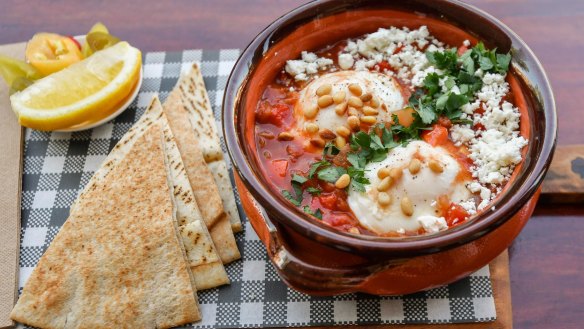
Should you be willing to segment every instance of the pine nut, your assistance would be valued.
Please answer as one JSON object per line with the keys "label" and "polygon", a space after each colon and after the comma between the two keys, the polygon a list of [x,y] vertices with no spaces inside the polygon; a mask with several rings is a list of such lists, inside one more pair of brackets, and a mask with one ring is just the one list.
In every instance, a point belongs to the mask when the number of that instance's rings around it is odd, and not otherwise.
{"label": "pine nut", "polygon": [[350,176],[347,174],[343,174],[335,183],[335,187],[339,189],[343,189],[350,185]]}
{"label": "pine nut", "polygon": [[319,130],[319,126],[317,124],[313,123],[306,123],[305,126],[305,130],[310,134],[314,134],[318,132]]}
{"label": "pine nut", "polygon": [[388,193],[384,192],[380,192],[379,194],[378,192],[378,203],[382,206],[388,206],[390,203],[391,205],[391,197]]}
{"label": "pine nut", "polygon": [[378,108],[380,106],[380,102],[378,98],[377,97],[373,97],[370,102],[370,106],[374,108]]}
{"label": "pine nut", "polygon": [[336,134],[330,130],[325,128],[325,129],[320,130],[319,135],[322,138],[326,140],[330,140],[336,138]]}
{"label": "pine nut", "polygon": [[315,118],[319,110],[319,108],[315,105],[311,105],[309,106],[304,108],[303,111],[304,115],[307,119],[311,119]]}
{"label": "pine nut", "polygon": [[360,98],[353,96],[351,96],[348,101],[348,105],[352,107],[359,108],[363,107],[363,103]]}
{"label": "pine nut", "polygon": [[354,108],[354,107],[350,107],[349,106],[348,111],[349,116],[358,116],[360,115],[360,111]]}
{"label": "pine nut", "polygon": [[380,179],[384,179],[384,178],[389,176],[390,174],[390,169],[388,168],[382,168],[378,170],[377,175]]}
{"label": "pine nut", "polygon": [[341,149],[346,145],[346,141],[344,137],[340,136],[337,136],[335,140],[335,143],[338,148]]}
{"label": "pine nut", "polygon": [[317,102],[319,107],[321,108],[325,108],[333,104],[333,101],[332,96],[328,95],[324,95],[324,96],[319,97]]}
{"label": "pine nut", "polygon": [[274,134],[272,132],[268,131],[263,131],[259,133],[259,137],[260,136],[266,139],[271,140],[275,138]]}
{"label": "pine nut", "polygon": [[352,227],[347,231],[350,233],[359,235],[360,234],[361,234],[358,228],[354,227]]}
{"label": "pine nut", "polygon": [[351,133],[350,129],[344,126],[340,126],[336,128],[336,130],[337,134],[343,137],[348,137]]}
{"label": "pine nut", "polygon": [[321,148],[325,146],[326,143],[325,142],[322,138],[318,137],[317,137],[310,139],[310,143],[314,146]]}
{"label": "pine nut", "polygon": [[336,105],[335,110],[336,114],[340,116],[344,115],[347,109],[347,103],[343,103]]}
{"label": "pine nut", "polygon": [[391,177],[387,176],[388,177],[383,178],[379,184],[378,183],[377,189],[379,192],[383,192],[388,190],[391,186],[393,183],[393,181]]}
{"label": "pine nut", "polygon": [[401,204],[400,202],[402,212],[407,216],[412,216],[414,211],[414,209],[411,200],[406,196],[404,196],[401,200]]}
{"label": "pine nut", "polygon": [[348,86],[348,88],[352,94],[356,95],[357,96],[361,96],[362,92],[362,88],[357,84],[353,83]]}
{"label": "pine nut", "polygon": [[360,128],[360,121],[358,117],[356,116],[349,116],[347,120],[347,122],[350,128],[354,131],[358,131]]}
{"label": "pine nut", "polygon": [[442,164],[436,160],[433,159],[429,161],[428,165],[431,170],[436,173],[442,173],[444,169],[443,168]]}
{"label": "pine nut", "polygon": [[288,132],[281,132],[280,134],[279,132],[277,139],[280,141],[290,141],[294,139],[294,135]]}
{"label": "pine nut", "polygon": [[323,84],[317,89],[316,94],[317,96],[321,96],[328,95],[331,93],[332,89],[332,85],[330,84]]}
{"label": "pine nut", "polygon": [[360,98],[363,102],[367,102],[371,100],[372,98],[372,94],[370,93],[366,93],[362,95],[361,94]]}
{"label": "pine nut", "polygon": [[360,119],[362,123],[372,125],[376,123],[377,121],[376,117],[372,116],[364,116],[360,118]]}
{"label": "pine nut", "polygon": [[389,175],[389,176],[393,178],[391,179],[398,180],[402,177],[403,173],[401,169],[395,168],[394,168],[390,170]]}
{"label": "pine nut", "polygon": [[409,170],[411,174],[415,175],[416,174],[420,171],[421,167],[421,163],[420,160],[416,159],[412,159],[408,167]]}
{"label": "pine nut", "polygon": [[364,106],[363,109],[363,113],[368,116],[374,116],[379,114],[379,112],[378,110],[368,106]]}
{"label": "pine nut", "polygon": [[333,99],[334,103],[338,104],[342,103],[345,99],[346,97],[346,93],[343,91],[338,91],[340,92],[336,92],[333,96]]}

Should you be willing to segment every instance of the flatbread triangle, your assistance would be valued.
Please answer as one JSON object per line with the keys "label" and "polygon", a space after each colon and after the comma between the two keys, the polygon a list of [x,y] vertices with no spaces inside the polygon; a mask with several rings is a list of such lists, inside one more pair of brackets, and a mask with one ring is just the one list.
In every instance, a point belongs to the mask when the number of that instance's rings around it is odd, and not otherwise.
{"label": "flatbread triangle", "polygon": [[199,144],[189,119],[189,114],[186,109],[178,89],[175,87],[166,100],[163,106],[163,110],[168,120],[170,127],[175,138],[194,194],[198,204],[206,205],[200,208],[203,219],[209,229],[217,250],[224,264],[231,262],[241,257],[236,244],[228,214],[224,210],[222,201],[216,181],[199,148]]}
{"label": "flatbread triangle", "polygon": [[110,171],[103,180],[96,180],[80,197],[67,220],[41,259],[27,282],[19,299],[11,314],[12,319],[32,326],[44,328],[112,328],[116,327],[167,328],[194,322],[200,319],[198,304],[190,270],[185,258],[177,228],[174,204],[172,194],[173,186],[168,175],[161,127],[154,125],[149,132],[139,137],[121,160]]}
{"label": "flatbread triangle", "polygon": [[[240,217],[234,195],[234,191],[227,169],[227,164],[223,156],[219,136],[213,111],[205,85],[201,71],[197,63],[193,63],[189,71],[183,76],[179,80],[169,98],[173,99],[180,94],[181,105],[188,114],[188,118],[193,128],[196,139],[205,160],[208,164],[219,190],[219,194],[223,204],[224,211],[228,214],[232,228],[234,232],[240,232],[242,228]],[[165,104],[165,111],[169,112],[171,110]]]}
{"label": "flatbread triangle", "polygon": [[178,228],[181,235],[186,252],[186,256],[192,272],[197,290],[203,290],[229,283],[229,279],[221,260],[206,226],[203,221],[198,207],[177,145],[164,113],[158,120],[158,124],[162,127],[164,136],[164,145],[169,173],[174,188],[173,192],[175,203],[177,207],[177,216]]}

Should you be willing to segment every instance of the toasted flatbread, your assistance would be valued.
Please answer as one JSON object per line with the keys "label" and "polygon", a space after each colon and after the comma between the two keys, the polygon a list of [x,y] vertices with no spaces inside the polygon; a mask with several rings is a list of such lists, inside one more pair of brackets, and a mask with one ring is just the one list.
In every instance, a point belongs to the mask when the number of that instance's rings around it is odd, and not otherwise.
{"label": "toasted flatbread", "polygon": [[238,232],[242,231],[242,226],[239,213],[235,199],[233,186],[230,179],[226,164],[224,160],[220,160],[208,163],[209,169],[210,169],[217,184],[222,201],[224,209],[227,213],[230,219],[231,228],[234,232]]}
{"label": "toasted flatbread", "polygon": [[[184,234],[185,227],[193,221],[202,219],[201,213],[195,199],[188,178],[174,137],[169,127],[168,122],[162,110],[162,106],[156,95],[140,119],[130,129],[115,146],[102,165],[96,172],[87,185],[86,190],[92,185],[104,179],[109,173],[127,154],[139,137],[148,131],[154,124],[160,124],[165,134],[165,149],[173,165],[170,169],[174,171],[172,177],[178,196],[176,200],[178,211],[179,228],[184,241],[185,251],[191,267],[191,271],[196,272],[195,278],[197,289],[202,290],[229,283],[228,277],[222,264],[215,262],[219,254],[215,247],[207,230],[199,230],[199,237],[196,242],[188,241],[194,236]],[[218,239],[225,239],[223,235],[216,234]],[[183,170],[174,170],[178,166]],[[218,240],[219,244],[225,244],[220,240]],[[208,250],[201,254],[200,250]]]}
{"label": "toasted flatbread", "polygon": [[[163,105],[163,110],[167,117],[172,131],[176,138],[191,184],[197,200],[204,200],[205,207],[201,207],[201,211],[206,224],[209,228],[214,225],[216,221],[224,215],[223,205],[215,182],[198,146],[198,141],[193,133],[192,127],[189,121],[188,114],[185,110],[182,99],[175,89],[169,95]],[[185,144],[187,140],[193,144]]]}
{"label": "toasted flatbread", "polygon": [[220,141],[212,108],[200,69],[198,64],[194,63],[188,73],[180,78],[175,89],[179,89],[185,104],[185,109],[189,112],[191,124],[193,125],[195,135],[199,142],[199,146],[206,162],[211,162],[223,159],[223,155],[220,144]]}
{"label": "toasted flatbread", "polygon": [[160,127],[154,126],[152,133],[142,135],[128,152],[107,175],[106,179],[96,181],[83,193],[69,217],[41,259],[28,280],[18,301],[11,314],[13,320],[41,328],[168,328],[200,320],[200,314],[189,268],[181,248],[181,241],[176,230],[176,220],[169,179],[166,168],[162,134]]}
{"label": "toasted flatbread", "polygon": [[143,116],[135,123],[114,147],[101,165],[96,171],[81,193],[79,198],[72,204],[71,211],[76,208],[77,200],[80,200],[84,193],[92,188],[95,184],[104,180],[105,178],[127,154],[131,149],[136,140],[140,136],[162,116],[162,112],[160,109],[160,102],[157,97],[153,97],[151,102]]}
{"label": "toasted flatbread", "polygon": [[239,252],[233,235],[228,214],[224,211],[220,193],[212,173],[206,163],[199,147],[198,141],[195,135],[179,91],[176,87],[169,95],[163,106],[164,112],[168,118],[169,124],[174,135],[187,172],[197,203],[204,206],[200,207],[202,217],[210,232],[218,252],[224,264],[240,258]]}
{"label": "toasted flatbread", "polygon": [[181,77],[175,88],[180,94],[185,108],[189,114],[189,119],[195,131],[199,144],[201,150],[206,161],[209,165],[219,189],[224,208],[229,215],[233,231],[237,232],[241,231],[242,227],[238,210],[235,201],[233,193],[233,188],[228,175],[226,163],[223,156],[220,144],[220,140],[215,121],[213,111],[199,66],[195,62],[189,71],[185,76]]}
{"label": "toasted flatbread", "polygon": [[229,283],[229,279],[210,235],[203,221],[198,207],[177,145],[165,115],[161,115],[157,123],[162,127],[165,139],[164,144],[168,171],[171,177],[174,198],[177,209],[177,219],[180,232],[186,252],[186,256],[192,272],[197,290],[203,290]]}

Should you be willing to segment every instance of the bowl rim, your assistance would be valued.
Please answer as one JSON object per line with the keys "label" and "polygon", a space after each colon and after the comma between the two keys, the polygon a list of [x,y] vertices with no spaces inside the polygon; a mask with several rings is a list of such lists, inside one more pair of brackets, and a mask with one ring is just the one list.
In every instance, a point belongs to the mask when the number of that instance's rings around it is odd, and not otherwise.
{"label": "bowl rim", "polygon": [[515,185],[519,178],[524,178],[516,194],[510,197],[515,201],[502,204],[497,200],[492,204],[497,206],[484,210],[468,224],[434,234],[403,238],[387,238],[348,234],[312,220],[298,210],[288,205],[282,206],[280,198],[273,196],[274,192],[268,188],[260,181],[249,164],[243,146],[239,143],[237,116],[239,112],[242,89],[254,70],[247,62],[258,49],[264,53],[270,48],[266,46],[275,31],[282,27],[291,19],[302,13],[310,11],[320,12],[314,8],[341,1],[335,0],[319,1],[315,0],[291,10],[274,21],[258,34],[242,52],[228,78],[223,98],[222,111],[223,132],[228,152],[235,170],[246,187],[259,204],[269,209],[268,213],[274,212],[277,221],[314,240],[318,240],[338,249],[345,250],[357,250],[404,255],[433,253],[465,244],[481,237],[491,232],[511,218],[534,196],[540,185],[551,162],[557,139],[557,118],[555,100],[549,80],[540,62],[528,45],[511,29],[493,16],[476,7],[457,0],[436,0],[446,5],[458,7],[480,16],[500,30],[511,40],[512,46],[518,46],[525,51],[526,57],[531,60],[538,78],[542,84],[538,85],[539,101],[545,115],[545,130],[542,136],[543,140],[540,152],[535,154],[527,153],[525,157],[537,155],[537,160],[532,171],[516,178]]}

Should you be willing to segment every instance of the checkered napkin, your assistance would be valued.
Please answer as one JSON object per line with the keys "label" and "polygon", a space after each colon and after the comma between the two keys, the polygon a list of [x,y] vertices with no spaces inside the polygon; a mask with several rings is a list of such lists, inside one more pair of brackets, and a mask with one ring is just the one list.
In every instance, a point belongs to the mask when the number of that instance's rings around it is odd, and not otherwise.
{"label": "checkered napkin", "polygon": [[[203,320],[193,326],[199,328],[314,326],[357,324],[482,322],[495,320],[496,315],[488,266],[456,283],[429,291],[406,296],[378,297],[361,294],[354,294],[332,297],[312,297],[287,288],[280,279],[267,257],[264,247],[246,219],[242,218],[245,232],[235,235],[243,258],[225,267],[232,282],[229,286],[199,292]],[[112,148],[142,114],[153,95],[158,94],[163,101],[175,84],[181,72],[186,72],[191,62],[200,62],[204,78],[215,113],[216,121],[220,125],[221,102],[227,78],[239,54],[239,50],[204,51],[191,50],[180,52],[158,52],[145,54],[143,85],[137,98],[128,109],[113,121],[92,130],[71,133],[45,132],[30,130],[26,131],[22,200],[22,218],[20,272],[20,291],[41,256],[67,218],[70,205]]]}

